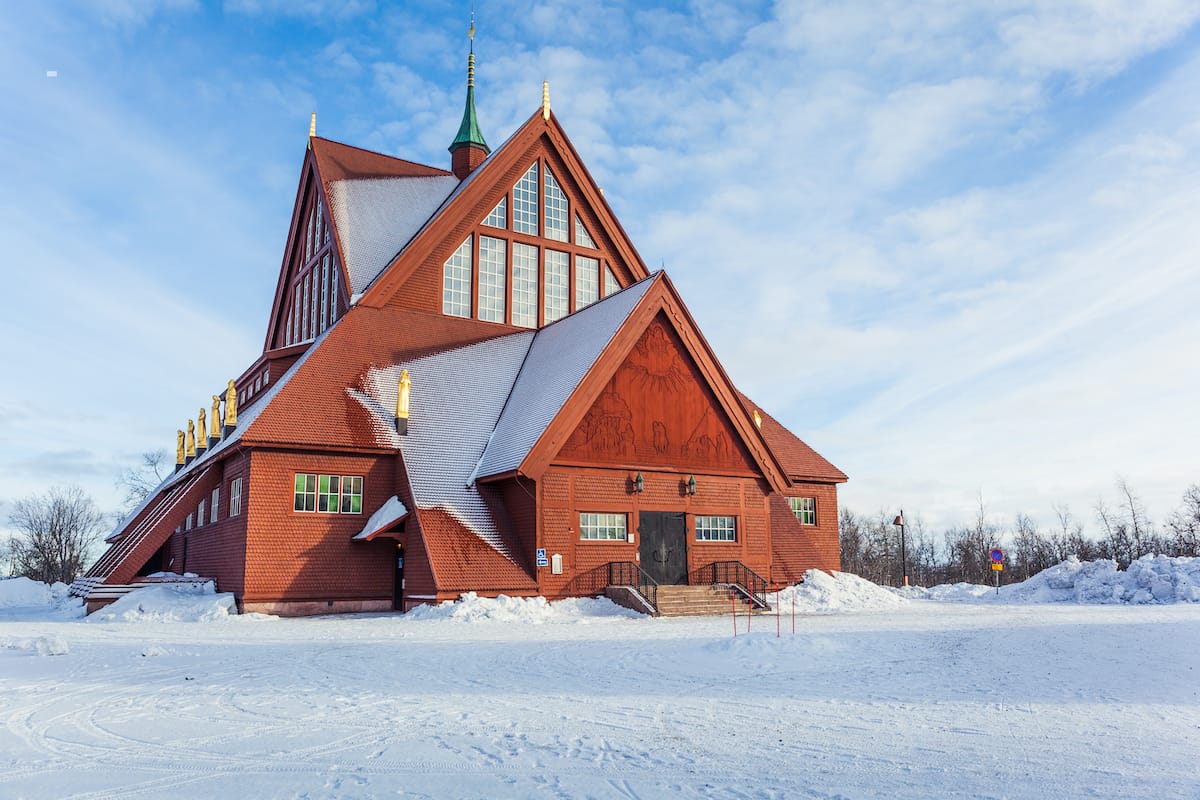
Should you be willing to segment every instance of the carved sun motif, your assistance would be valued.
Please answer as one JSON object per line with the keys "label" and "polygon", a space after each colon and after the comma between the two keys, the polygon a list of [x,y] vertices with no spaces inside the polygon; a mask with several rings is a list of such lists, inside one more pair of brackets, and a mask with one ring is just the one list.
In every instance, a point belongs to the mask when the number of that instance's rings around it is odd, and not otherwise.
{"label": "carved sun motif", "polygon": [[686,371],[668,335],[660,323],[654,323],[648,329],[646,334],[636,347],[629,361],[629,367],[638,385],[645,390],[658,393],[675,393],[686,383]]}

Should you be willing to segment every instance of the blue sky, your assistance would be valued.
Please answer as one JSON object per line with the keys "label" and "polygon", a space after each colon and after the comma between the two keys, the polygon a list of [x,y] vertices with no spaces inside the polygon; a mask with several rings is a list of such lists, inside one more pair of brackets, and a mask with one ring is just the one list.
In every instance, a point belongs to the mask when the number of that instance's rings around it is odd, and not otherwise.
{"label": "blue sky", "polygon": [[[1019,0],[1001,3],[847,1],[540,4],[478,1],[478,111],[487,140],[497,146],[540,105],[541,82],[549,79],[556,113],[648,264],[665,265],[736,384],[850,475],[842,503],[867,514],[902,507],[934,529],[972,519],[980,500],[1000,524],[1022,511],[1048,527],[1060,502],[1093,528],[1093,507],[1124,476],[1160,522],[1200,474],[1200,346],[1200,6],[1188,0]],[[0,17],[0,218],[6,255],[0,331],[0,519],[18,498],[52,484],[80,483],[108,509],[120,502],[113,478],[148,448],[173,448],[175,430],[260,352],[312,111],[328,138],[444,167],[462,108],[468,3],[324,2],[320,0],[109,0],[21,4]]]}

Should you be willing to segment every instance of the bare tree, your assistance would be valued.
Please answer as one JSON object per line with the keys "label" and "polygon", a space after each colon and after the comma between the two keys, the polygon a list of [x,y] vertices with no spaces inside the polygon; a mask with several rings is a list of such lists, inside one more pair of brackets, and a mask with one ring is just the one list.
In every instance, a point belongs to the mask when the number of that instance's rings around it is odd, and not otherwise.
{"label": "bare tree", "polygon": [[125,506],[122,518],[135,508],[160,485],[168,473],[168,454],[165,449],[144,451],[141,455],[141,462],[138,466],[124,469],[116,481],[117,487],[123,489],[125,493],[124,502]]}
{"label": "bare tree", "polygon": [[91,548],[104,528],[104,518],[91,498],[77,486],[52,488],[43,495],[35,495],[16,501],[9,518],[11,524],[21,535],[12,539],[10,544],[14,573],[48,583],[59,581],[70,582],[83,570]]}
{"label": "bare tree", "polygon": [[1200,556],[1200,484],[1192,484],[1184,493],[1182,506],[1170,515],[1166,524],[1171,536],[1170,546],[1171,555],[1193,557]]}

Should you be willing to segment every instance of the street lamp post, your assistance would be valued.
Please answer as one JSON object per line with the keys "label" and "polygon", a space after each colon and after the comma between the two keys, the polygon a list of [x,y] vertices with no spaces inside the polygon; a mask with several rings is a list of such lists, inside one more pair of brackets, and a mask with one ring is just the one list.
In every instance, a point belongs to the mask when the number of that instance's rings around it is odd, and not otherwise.
{"label": "street lamp post", "polygon": [[899,527],[901,535],[901,551],[902,569],[903,585],[907,587],[909,585],[907,573],[905,533],[905,523],[902,508],[899,514],[892,523]]}

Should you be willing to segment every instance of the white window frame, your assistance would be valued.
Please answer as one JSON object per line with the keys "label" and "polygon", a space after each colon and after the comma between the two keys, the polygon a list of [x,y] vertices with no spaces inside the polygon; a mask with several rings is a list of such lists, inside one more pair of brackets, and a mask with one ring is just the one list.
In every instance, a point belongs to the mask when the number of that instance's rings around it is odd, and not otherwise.
{"label": "white window frame", "polygon": [[242,494],[242,478],[238,477],[233,479],[230,484],[229,517],[235,517],[240,515]]}
{"label": "white window frame", "polygon": [[696,515],[694,523],[695,531],[695,541],[700,542],[711,542],[732,543],[737,541],[737,517],[732,515]]}
{"label": "white window frame", "polygon": [[622,512],[579,512],[579,535],[581,541],[627,541],[628,529],[628,524],[627,514]]}

